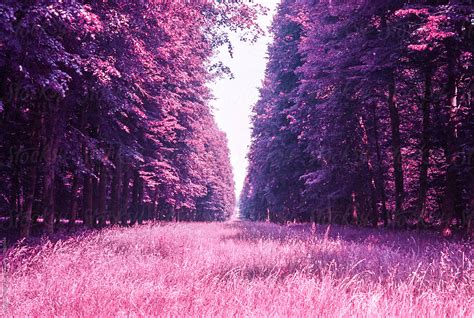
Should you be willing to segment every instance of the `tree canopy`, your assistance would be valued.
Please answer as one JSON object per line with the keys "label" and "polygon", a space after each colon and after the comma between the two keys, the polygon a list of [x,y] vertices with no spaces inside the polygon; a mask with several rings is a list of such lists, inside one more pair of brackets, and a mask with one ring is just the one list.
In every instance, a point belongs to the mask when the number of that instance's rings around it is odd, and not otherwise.
{"label": "tree canopy", "polygon": [[474,7],[467,1],[385,1],[369,2],[305,1],[283,0],[280,5],[272,27],[274,40],[268,51],[269,59],[260,98],[254,109],[253,124],[253,138],[249,156],[250,164],[240,203],[242,214],[251,219],[279,222],[308,221],[368,225],[384,224],[398,227],[415,226],[441,226],[447,234],[456,229],[472,231],[474,189],[472,111],[473,60],[472,22]]}
{"label": "tree canopy", "polygon": [[10,229],[18,229],[22,236],[28,236],[35,224],[43,224],[45,233],[53,233],[56,225],[66,218],[72,226],[80,221],[91,227],[120,223],[128,225],[148,219],[175,220],[225,220],[234,208],[234,187],[225,134],[218,129],[209,106],[210,92],[207,85],[224,66],[210,63],[216,49],[223,45],[231,46],[227,32],[241,32],[243,37],[250,41],[262,31],[254,22],[260,7],[252,5],[214,2],[180,3],[161,1],[53,1],[43,0],[19,1],[5,0],[0,5],[0,168],[0,210]]}

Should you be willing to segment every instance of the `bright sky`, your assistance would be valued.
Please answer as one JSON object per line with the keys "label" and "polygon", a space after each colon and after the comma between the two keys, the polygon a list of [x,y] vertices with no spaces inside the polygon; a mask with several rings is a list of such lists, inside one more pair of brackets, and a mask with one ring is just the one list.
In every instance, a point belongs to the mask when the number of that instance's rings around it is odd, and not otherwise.
{"label": "bright sky", "polygon": [[[261,85],[267,60],[267,47],[271,38],[267,32],[265,36],[259,39],[256,44],[240,42],[237,35],[232,37],[233,49],[233,59],[224,48],[218,58],[231,68],[235,78],[231,80],[227,78],[218,80],[210,85],[215,98],[211,104],[214,108],[214,115],[219,126],[227,135],[231,156],[231,161],[233,168],[237,196],[242,189],[248,163],[246,158],[250,143],[251,128],[250,119],[252,107],[257,102],[259,95],[258,89]],[[270,9],[268,15],[260,17],[259,23],[264,30],[268,31],[279,0],[256,0],[255,2],[263,5]]]}

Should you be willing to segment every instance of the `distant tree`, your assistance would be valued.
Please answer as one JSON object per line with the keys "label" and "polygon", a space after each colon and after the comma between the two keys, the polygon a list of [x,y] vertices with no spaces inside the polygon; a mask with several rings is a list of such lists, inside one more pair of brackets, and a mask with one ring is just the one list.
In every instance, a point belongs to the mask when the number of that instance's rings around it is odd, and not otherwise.
{"label": "distant tree", "polygon": [[272,30],[275,40],[268,50],[269,60],[259,102],[255,105],[253,121],[253,143],[249,155],[250,163],[248,180],[254,183],[252,192],[244,191],[245,195],[242,198],[241,210],[244,215],[253,215],[253,218],[262,220],[268,217],[271,221],[282,222],[289,219],[304,219],[304,215],[299,214],[301,208],[305,205],[301,198],[303,182],[300,178],[309,159],[303,151],[303,146],[298,139],[298,134],[294,127],[295,123],[291,112],[294,105],[294,98],[299,81],[296,69],[302,65],[301,58],[298,52],[298,46],[302,36],[302,24],[304,20],[304,12],[295,9],[295,1],[285,1],[280,4],[278,12],[273,22]]}

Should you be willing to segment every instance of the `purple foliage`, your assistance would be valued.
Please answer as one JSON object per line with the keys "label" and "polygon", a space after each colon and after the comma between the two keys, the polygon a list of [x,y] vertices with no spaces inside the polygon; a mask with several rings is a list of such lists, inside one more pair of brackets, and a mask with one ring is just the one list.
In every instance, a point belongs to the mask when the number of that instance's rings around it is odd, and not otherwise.
{"label": "purple foliage", "polygon": [[472,37],[473,6],[462,1],[450,1],[446,4],[407,1],[345,2],[284,0],[280,5],[272,27],[274,40],[269,49],[269,60],[260,98],[254,108],[253,127],[253,140],[249,154],[250,166],[241,199],[241,213],[249,219],[283,222],[292,220],[367,225],[419,226],[442,226],[445,236],[458,229],[472,234],[474,197],[472,83],[474,72]]}

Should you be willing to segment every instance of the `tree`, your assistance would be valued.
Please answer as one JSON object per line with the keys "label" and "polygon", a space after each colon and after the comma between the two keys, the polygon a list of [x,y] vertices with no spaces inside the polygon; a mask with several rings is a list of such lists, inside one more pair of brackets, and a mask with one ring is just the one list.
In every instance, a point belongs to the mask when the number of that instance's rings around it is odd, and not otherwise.
{"label": "tree", "polygon": [[[241,32],[249,41],[261,32],[254,22],[260,7],[251,5],[214,3],[182,4],[142,1],[137,3],[76,1],[56,2],[38,0],[25,2],[5,1],[0,5],[0,67],[1,71],[0,104],[0,134],[1,160],[0,175],[9,181],[0,188],[1,197],[0,210],[7,211],[12,228],[20,231],[26,238],[35,224],[40,222],[45,233],[52,234],[62,219],[67,217],[72,227],[79,218],[89,227],[100,227],[110,224],[131,225],[149,219],[181,216],[185,219],[226,219],[233,207],[233,184],[224,137],[217,128],[208,105],[210,94],[206,84],[213,79],[217,67],[209,62],[219,45],[229,45],[227,30]],[[214,141],[204,128],[212,127],[212,134],[220,137]],[[207,212],[196,210],[201,205],[207,205]]]}
{"label": "tree", "polygon": [[[375,3],[335,3],[331,1],[283,1],[273,24],[274,43],[270,48],[269,61],[260,99],[254,108],[253,137],[249,158],[250,164],[241,200],[241,209],[248,218],[276,221],[290,221],[297,214],[300,220],[315,220],[319,222],[353,223],[376,226],[380,223],[397,227],[416,226],[443,227],[445,235],[457,228],[470,232],[472,214],[472,191],[470,187],[472,176],[469,160],[464,160],[471,151],[472,132],[469,126],[469,113],[473,47],[469,37],[472,24],[473,7],[462,1],[433,2],[383,1]],[[286,36],[295,31],[290,19],[297,21],[299,37],[285,45]],[[284,204],[290,193],[298,204]],[[285,190],[279,192],[280,180],[288,180]],[[290,207],[291,212],[283,213],[273,207]],[[283,120],[282,114],[289,114],[290,122]],[[289,101],[282,113],[282,101]],[[282,73],[292,75],[282,81]],[[290,65],[286,61],[298,61]]]}

